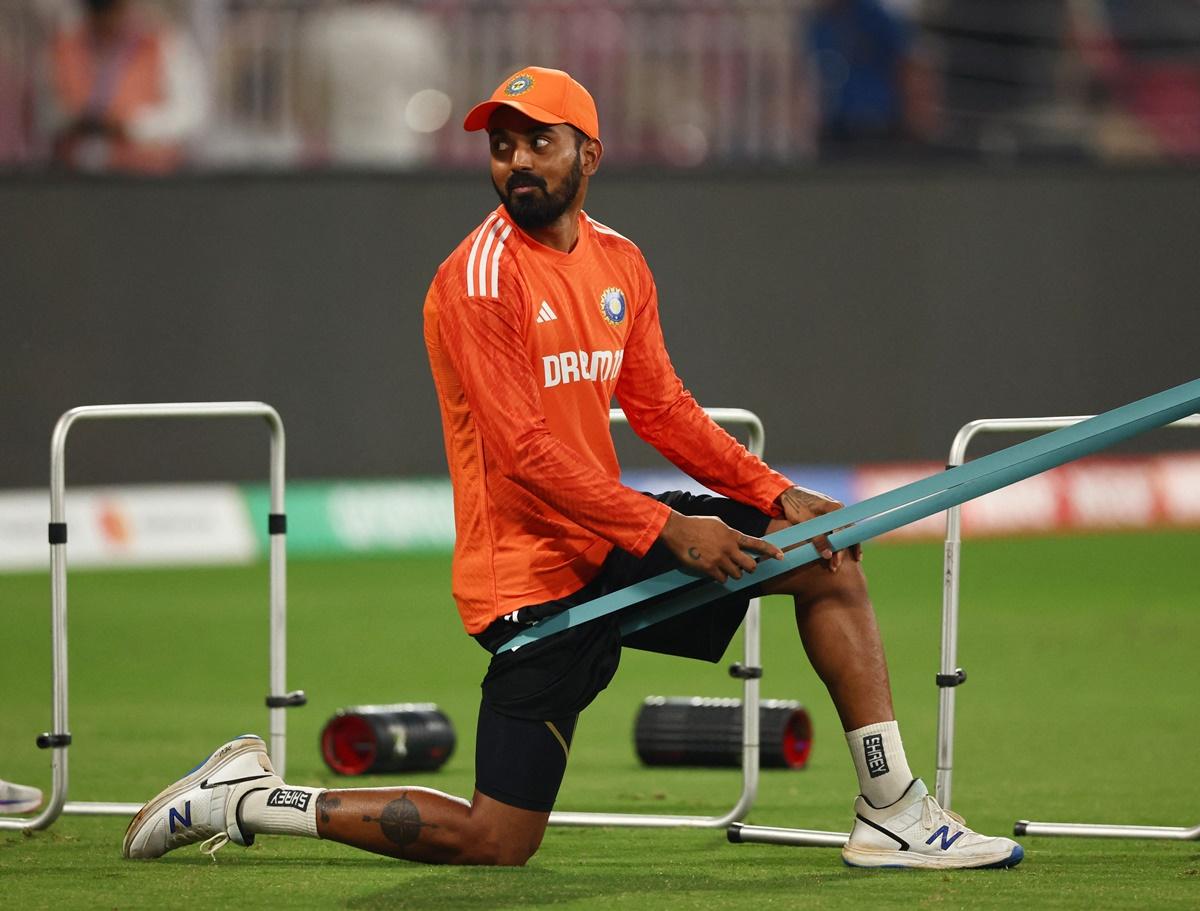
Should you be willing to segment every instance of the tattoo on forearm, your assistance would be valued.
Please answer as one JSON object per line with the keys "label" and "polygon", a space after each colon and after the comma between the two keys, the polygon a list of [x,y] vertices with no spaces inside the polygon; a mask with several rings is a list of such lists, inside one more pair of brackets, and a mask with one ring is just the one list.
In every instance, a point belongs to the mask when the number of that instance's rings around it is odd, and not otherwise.
{"label": "tattoo on forearm", "polygon": [[391,842],[403,848],[417,841],[420,837],[423,828],[439,828],[436,824],[427,823],[421,819],[418,807],[404,793],[399,799],[389,802],[383,809],[379,818],[363,815],[362,822],[377,822],[384,836]]}
{"label": "tattoo on forearm", "polygon": [[689,547],[688,552],[689,557],[694,560],[699,561],[701,558],[701,554],[699,550],[695,547]]}
{"label": "tattoo on forearm", "polygon": [[327,791],[322,793],[318,796],[316,806],[318,817],[322,823],[330,823],[330,819],[329,810],[335,810],[341,806],[341,802],[340,798],[330,795]]}

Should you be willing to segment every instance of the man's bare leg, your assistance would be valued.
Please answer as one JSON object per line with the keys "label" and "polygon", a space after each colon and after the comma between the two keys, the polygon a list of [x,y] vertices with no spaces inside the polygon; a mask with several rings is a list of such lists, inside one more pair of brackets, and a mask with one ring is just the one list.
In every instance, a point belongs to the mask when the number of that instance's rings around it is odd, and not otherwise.
{"label": "man's bare leg", "polygon": [[[860,562],[845,557],[836,572],[830,572],[822,563],[813,563],[764,583],[764,594],[790,594],[794,597],[797,627],[808,658],[828,690],[846,731],[872,724],[895,720],[885,653]],[[789,527],[785,520],[773,520],[768,527],[767,535]]]}
{"label": "man's bare leg", "polygon": [[[826,686],[841,717],[861,793],[855,804],[855,821],[841,856],[848,865],[864,867],[912,867],[943,870],[976,867],[1010,867],[1022,861],[1023,849],[1009,838],[984,836],[967,828],[960,817],[944,812],[909,768],[894,715],[886,660],[856,548],[836,554],[822,535],[813,541],[825,558],[820,564],[804,566],[762,585],[765,594],[789,594],[794,598],[797,627],[811,663]],[[753,570],[750,553],[777,559],[784,554],[770,542],[735,531],[716,519],[671,515],[659,536],[684,565],[721,581]],[[837,508],[841,504],[802,488],[791,488],[779,497],[786,519],[769,522],[767,535]]]}
{"label": "man's bare leg", "polygon": [[[914,777],[909,767],[894,714],[886,657],[860,563],[848,553],[836,554],[834,560],[810,564],[764,584],[765,593],[793,595],[797,627],[809,660],[826,686],[840,717],[863,796],[874,806],[888,806],[906,792]],[[788,526],[786,520],[775,520],[768,526],[768,534]]]}
{"label": "man's bare leg", "polygon": [[550,812],[524,810],[476,793],[472,802],[421,787],[331,790],[286,784],[274,771],[264,740],[255,735],[242,735],[216,749],[205,761],[146,803],[131,820],[122,843],[122,853],[127,859],[154,859],[176,849],[203,841],[202,849],[211,854],[229,842],[244,846],[252,844],[258,835],[283,835],[329,839],[377,853],[420,862],[492,865],[522,865],[538,850]]}
{"label": "man's bare leg", "polygon": [[427,863],[503,865],[522,865],[538,850],[550,815],[509,806],[476,792],[471,802],[423,788],[324,790],[316,799],[317,830],[319,837],[387,856]]}
{"label": "man's bare leg", "polygon": [[327,790],[285,784],[277,779],[254,786],[240,795],[236,810],[236,825],[243,835],[290,835],[328,839],[379,854],[422,863],[489,865],[523,865],[539,848],[566,765],[575,723],[574,716],[539,723],[499,714],[486,703],[481,703],[477,727],[476,762],[477,788],[471,801],[423,787],[358,788]]}

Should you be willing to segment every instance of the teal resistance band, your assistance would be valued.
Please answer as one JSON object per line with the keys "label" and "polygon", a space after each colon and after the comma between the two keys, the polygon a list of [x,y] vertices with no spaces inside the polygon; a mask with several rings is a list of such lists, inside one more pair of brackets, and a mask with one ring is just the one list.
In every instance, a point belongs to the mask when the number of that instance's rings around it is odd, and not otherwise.
{"label": "teal resistance band", "polygon": [[557,614],[518,634],[500,649],[507,651],[624,608],[661,598],[653,606],[623,621],[621,631],[626,635],[744,588],[763,582],[820,558],[812,544],[800,544],[815,536],[827,533],[834,550],[840,550],[1110,446],[1118,442],[1200,411],[1200,378],[1078,423],[993,453],[966,464],[775,533],[766,538],[786,552],[782,560],[767,559],[760,561],[754,573],[720,583],[676,570],[643,581]]}

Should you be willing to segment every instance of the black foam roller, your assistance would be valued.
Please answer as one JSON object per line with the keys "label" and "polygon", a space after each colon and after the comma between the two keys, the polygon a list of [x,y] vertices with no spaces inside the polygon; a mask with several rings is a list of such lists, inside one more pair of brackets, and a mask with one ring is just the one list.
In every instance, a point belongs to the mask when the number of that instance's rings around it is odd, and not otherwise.
{"label": "black foam roller", "polygon": [[433,703],[352,706],[341,709],[326,724],[321,735],[321,753],[328,767],[339,774],[352,775],[435,770],[441,767],[453,753],[456,743],[455,731],[448,717]]}
{"label": "black foam roller", "polygon": [[[742,765],[742,700],[730,698],[677,697],[650,696],[641,705],[635,724],[635,747],[640,760],[647,765],[718,767]],[[766,768],[802,768],[807,764],[812,742],[812,725],[808,714],[799,702],[787,700],[761,700],[760,705],[760,766]]]}

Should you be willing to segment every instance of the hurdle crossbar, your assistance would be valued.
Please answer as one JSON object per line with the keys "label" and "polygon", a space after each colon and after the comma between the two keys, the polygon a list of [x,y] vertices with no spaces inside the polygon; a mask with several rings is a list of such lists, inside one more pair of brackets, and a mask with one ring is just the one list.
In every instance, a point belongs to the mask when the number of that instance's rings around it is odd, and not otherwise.
{"label": "hurdle crossbar", "polygon": [[[940,667],[935,679],[939,690],[936,796],[943,807],[950,808],[952,799],[956,695],[957,687],[967,680],[966,672],[957,665],[958,620],[960,608],[961,548],[961,506],[947,510],[943,574],[943,601]],[[1040,822],[1020,820],[1014,824],[1014,834],[1029,835],[1200,840],[1200,825],[1189,828],[1182,827]],[[965,464],[968,448],[975,437],[983,433],[1002,434],[1045,433],[1075,426],[1095,417],[1085,416],[979,419],[965,424],[957,433],[950,448],[948,467],[953,468]],[[1170,428],[1200,429],[1200,415],[1191,415],[1169,423]]]}
{"label": "hurdle crossbar", "polygon": [[[576,826],[672,827],[721,828],[744,818],[752,806],[757,794],[760,764],[761,609],[760,600],[756,598],[749,603],[743,626],[743,663],[730,671],[743,680],[742,728],[742,789],[733,807],[726,813],[719,816],[702,816],[564,811],[552,811],[549,822],[553,825]],[[715,422],[724,426],[744,428],[747,434],[746,449],[760,457],[764,456],[765,432],[760,418],[750,410],[730,408],[704,408],[705,412]],[[610,423],[627,424],[628,418],[621,409],[611,409]]]}
{"label": "hurdle crossbar", "polygon": [[286,517],[284,503],[285,432],[279,413],[267,403],[251,402],[228,402],[84,405],[65,412],[58,420],[51,439],[49,540],[51,563],[52,641],[52,730],[37,737],[37,746],[51,751],[52,787],[49,802],[35,818],[0,817],[0,829],[46,829],[63,813],[82,815],[133,815],[143,804],[93,801],[67,802],[68,776],[67,749],[72,741],[68,719],[67,577],[66,547],[67,541],[65,461],[67,435],[75,423],[85,420],[258,417],[266,420],[270,429],[270,514],[267,521],[270,538],[270,655],[268,707],[272,762],[282,776],[286,765],[286,708],[305,704],[304,691],[286,692]]}

